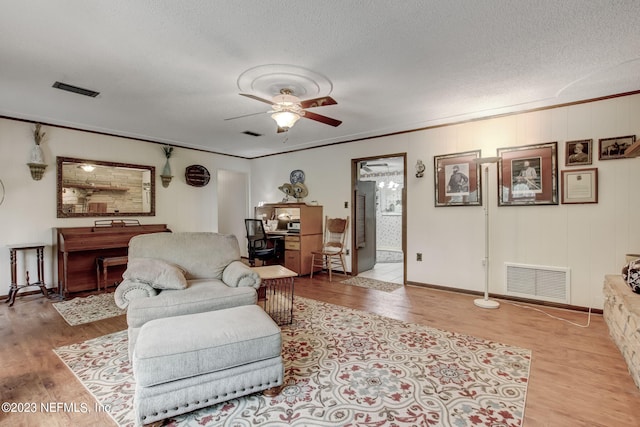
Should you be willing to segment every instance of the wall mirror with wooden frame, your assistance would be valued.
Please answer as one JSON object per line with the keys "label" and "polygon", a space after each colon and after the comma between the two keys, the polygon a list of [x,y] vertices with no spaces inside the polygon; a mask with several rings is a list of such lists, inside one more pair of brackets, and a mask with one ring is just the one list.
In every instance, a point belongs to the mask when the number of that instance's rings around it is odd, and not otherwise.
{"label": "wall mirror with wooden frame", "polygon": [[155,166],[149,166],[61,157],[57,157],[57,218],[80,217],[139,216],[155,216]]}

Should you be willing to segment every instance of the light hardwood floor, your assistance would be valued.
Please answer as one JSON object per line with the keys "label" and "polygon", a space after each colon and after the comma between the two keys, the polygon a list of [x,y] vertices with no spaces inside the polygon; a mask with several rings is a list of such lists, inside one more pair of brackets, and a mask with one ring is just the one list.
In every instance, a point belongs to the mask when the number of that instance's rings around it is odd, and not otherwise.
{"label": "light hardwood floor", "polygon": [[[487,310],[476,308],[470,295],[409,286],[390,293],[340,284],[342,277],[336,274],[332,283],[328,282],[326,274],[316,274],[312,281],[308,277],[296,278],[295,295],[377,313],[390,317],[531,349],[533,354],[525,415],[525,426],[581,426],[634,427],[640,425],[640,391],[635,387],[620,353],[610,338],[601,315],[592,315],[589,328],[579,328],[532,310],[521,308],[503,300],[499,310]],[[68,326],[52,307],[51,302],[37,295],[18,298],[13,308],[0,304],[0,388],[3,402],[45,402],[86,403],[92,410],[95,401],[51,350],[56,347],[78,342],[126,328],[125,315],[80,326]],[[108,415],[91,410],[88,414],[71,412],[22,414],[0,412],[0,425],[15,426],[106,426],[115,425]],[[588,314],[544,307],[545,311],[580,324],[586,324]]]}

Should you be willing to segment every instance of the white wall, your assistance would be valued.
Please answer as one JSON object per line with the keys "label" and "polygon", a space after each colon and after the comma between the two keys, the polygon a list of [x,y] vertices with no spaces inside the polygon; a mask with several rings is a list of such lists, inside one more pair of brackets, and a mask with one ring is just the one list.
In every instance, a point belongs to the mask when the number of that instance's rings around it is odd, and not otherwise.
{"label": "white wall", "polygon": [[[534,265],[568,267],[571,272],[571,305],[602,308],[603,275],[620,271],[626,253],[638,253],[640,249],[640,232],[637,221],[640,210],[640,158],[599,161],[597,154],[598,138],[640,134],[640,94],[596,102],[468,123],[253,160],[252,165],[252,201],[278,201],[282,196],[277,187],[288,180],[290,171],[297,168],[305,171],[310,200],[317,200],[329,216],[345,216],[351,212],[343,207],[344,201],[350,201],[350,159],[359,157],[382,156],[392,153],[407,152],[407,281],[478,291],[483,290],[484,218],[482,207],[434,207],[433,156],[480,149],[483,156],[495,156],[497,148],[527,145],[558,141],[558,177],[564,168],[564,141],[593,138],[594,142],[593,166],[599,169],[599,204],[497,207],[497,186],[496,165],[491,165],[488,198],[491,210],[490,292],[505,294],[504,262],[512,262]],[[419,158],[428,166],[423,179],[414,178],[413,166]],[[423,262],[415,262],[417,252],[423,253]]]}
{"label": "white wall", "polygon": [[[194,164],[200,164],[206,167],[214,178],[219,167],[249,174],[250,161],[180,148],[176,148],[170,161],[174,177],[169,187],[164,188],[159,177],[165,162],[161,145],[47,126],[41,128],[47,134],[42,145],[48,167],[41,181],[33,181],[27,166],[33,141],[33,124],[0,118],[0,179],[4,184],[6,192],[4,203],[0,207],[0,295],[8,294],[10,281],[9,244],[42,242],[46,244],[45,253],[45,281],[49,287],[56,286],[57,269],[52,246],[54,242],[53,227],[91,226],[96,218],[78,218],[56,219],[56,156],[60,156],[156,166],[156,216],[128,217],[138,219],[142,224],[165,223],[174,231],[217,231],[218,211],[216,184],[213,177],[208,186],[198,188],[187,185],[184,176],[185,167]],[[36,261],[31,252],[25,252],[27,265],[32,281],[36,278]],[[24,283],[23,254],[18,254],[19,284]]]}
{"label": "white wall", "polygon": [[[260,201],[277,202],[284,197],[277,187],[288,180],[293,169],[304,169],[309,195],[305,201],[317,201],[329,216],[350,216],[351,208],[344,208],[344,201],[351,202],[351,159],[407,152],[407,281],[481,291],[484,277],[481,262],[484,251],[482,207],[434,208],[433,156],[482,148],[482,156],[495,156],[497,148],[557,141],[559,170],[568,169],[564,165],[564,142],[570,140],[594,138],[594,149],[598,139],[640,133],[640,94],[626,97],[421,131],[250,160],[246,160],[177,148],[171,161],[175,177],[169,188],[163,188],[158,177],[156,184],[156,217],[139,217],[140,223],[166,223],[175,231],[218,231],[218,207],[215,182],[203,188],[189,187],[184,181],[184,168],[191,164],[202,164],[215,176],[219,168],[248,173],[250,178],[250,209]],[[504,293],[503,262],[567,267],[571,269],[571,305],[602,307],[602,283],[604,274],[620,272],[625,253],[640,253],[640,232],[638,228],[640,159],[599,161],[595,153],[592,167],[599,168],[599,204],[520,207],[497,207],[496,190],[490,191],[488,197],[491,208],[491,244],[490,292]],[[27,165],[32,144],[32,124],[0,118],[0,177],[6,188],[5,202],[0,206],[0,276],[0,294],[7,294],[9,283],[9,258],[7,244],[36,242],[53,243],[52,227],[92,225],[94,218],[56,219],[55,156],[62,156],[155,165],[158,176],[165,161],[160,145],[45,126],[46,137],[43,147],[49,167],[42,181],[32,181]],[[45,258],[47,284],[55,284],[53,251],[48,246]],[[414,178],[413,167],[419,158],[428,166],[423,179]],[[491,165],[489,189],[497,188],[495,165]],[[36,270],[34,257],[27,258],[32,278]],[[415,262],[416,252],[423,253],[423,262]]]}

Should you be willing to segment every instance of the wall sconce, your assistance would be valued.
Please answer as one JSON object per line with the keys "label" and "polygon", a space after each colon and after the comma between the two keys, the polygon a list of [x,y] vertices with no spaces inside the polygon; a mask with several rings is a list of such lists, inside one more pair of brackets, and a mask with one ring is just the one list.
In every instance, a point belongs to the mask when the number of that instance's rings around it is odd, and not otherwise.
{"label": "wall sconce", "polygon": [[163,146],[162,148],[166,158],[166,162],[163,169],[162,174],[160,175],[162,182],[163,187],[166,188],[168,187],[173,177],[169,160],[171,157],[173,151],[173,147],[169,146]]}
{"label": "wall sconce", "polygon": [[33,180],[41,180],[43,176],[47,166],[44,161],[43,156],[42,149],[40,145],[46,133],[41,131],[41,124],[37,123],[35,126],[33,134],[34,138],[35,145],[32,149],[31,153],[30,162],[27,164],[30,170],[31,174]]}
{"label": "wall sconce", "polygon": [[28,165],[33,180],[41,180],[47,167],[47,165],[45,164],[29,163],[26,165]]}
{"label": "wall sconce", "polygon": [[423,160],[417,160],[416,167],[416,178],[421,178],[424,176],[425,166],[422,161]]}

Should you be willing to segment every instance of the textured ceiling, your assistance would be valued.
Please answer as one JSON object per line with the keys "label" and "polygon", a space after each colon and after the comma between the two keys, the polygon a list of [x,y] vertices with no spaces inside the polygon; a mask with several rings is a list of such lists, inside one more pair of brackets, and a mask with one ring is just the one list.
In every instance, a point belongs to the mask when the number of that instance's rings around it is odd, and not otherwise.
{"label": "textured ceiling", "polygon": [[[45,0],[4,0],[0,5],[0,115],[132,137],[251,158],[264,155],[463,120],[583,100],[640,89],[640,1],[529,0],[357,1],[330,0],[306,1]],[[325,95],[329,93],[339,104],[312,109],[317,113],[344,121],[336,128],[302,118],[289,132],[277,134],[274,121],[266,113],[270,105],[237,95],[247,86],[238,78],[250,69],[266,65],[299,67],[328,80],[310,91]],[[51,88],[55,80],[101,92],[93,99]],[[287,73],[275,73],[252,94],[267,98],[269,88],[288,84]],[[223,119],[255,113],[262,113],[232,120]],[[245,135],[244,130],[262,134],[257,137]]]}

